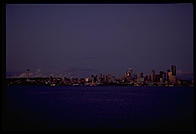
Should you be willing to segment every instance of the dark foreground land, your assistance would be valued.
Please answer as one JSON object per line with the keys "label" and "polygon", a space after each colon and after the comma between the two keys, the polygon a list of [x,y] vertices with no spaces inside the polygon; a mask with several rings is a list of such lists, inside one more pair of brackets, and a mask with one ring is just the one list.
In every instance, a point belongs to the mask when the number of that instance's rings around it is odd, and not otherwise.
{"label": "dark foreground land", "polygon": [[158,130],[162,131],[173,130],[180,131],[193,130],[193,88],[189,87],[120,87],[116,86],[100,87],[70,87],[58,86],[54,87],[44,86],[9,86],[7,90],[6,130],[55,130],[82,129],[125,129],[137,131],[148,130]]}

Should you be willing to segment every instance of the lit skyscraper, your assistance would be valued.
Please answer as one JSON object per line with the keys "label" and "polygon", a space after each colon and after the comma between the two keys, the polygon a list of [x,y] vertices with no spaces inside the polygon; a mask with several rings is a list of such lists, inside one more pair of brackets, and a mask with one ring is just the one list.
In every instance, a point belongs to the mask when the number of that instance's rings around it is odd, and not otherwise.
{"label": "lit skyscraper", "polygon": [[160,78],[164,78],[163,77],[164,72],[162,71],[160,71]]}
{"label": "lit skyscraper", "polygon": [[164,75],[163,77],[164,73],[163,71],[160,71],[160,82],[163,82]]}
{"label": "lit skyscraper", "polygon": [[163,72],[163,82],[167,81],[166,80],[166,72]]}
{"label": "lit skyscraper", "polygon": [[166,75],[166,81],[169,81],[169,74],[170,70],[168,68]]}
{"label": "lit skyscraper", "polygon": [[154,83],[155,79],[155,70],[152,70],[151,75],[151,79]]}
{"label": "lit skyscraper", "polygon": [[174,76],[176,76],[176,66],[175,65],[171,65],[171,69],[173,77]]}
{"label": "lit skyscraper", "polygon": [[172,72],[170,72],[172,71],[168,72],[169,81],[172,82],[173,82]]}
{"label": "lit skyscraper", "polygon": [[171,66],[172,74],[172,82],[175,83],[176,83],[176,66],[174,65]]}

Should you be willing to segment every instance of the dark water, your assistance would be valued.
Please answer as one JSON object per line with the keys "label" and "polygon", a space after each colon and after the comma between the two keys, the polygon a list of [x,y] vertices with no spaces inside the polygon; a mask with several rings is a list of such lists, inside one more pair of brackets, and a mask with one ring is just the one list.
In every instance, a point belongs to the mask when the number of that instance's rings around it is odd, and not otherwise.
{"label": "dark water", "polygon": [[7,128],[11,130],[39,129],[44,129],[61,130],[69,128],[128,128],[134,130],[193,130],[193,88],[187,87],[65,87],[61,86],[57,87],[33,86],[27,86],[25,87],[8,87],[7,92]]}

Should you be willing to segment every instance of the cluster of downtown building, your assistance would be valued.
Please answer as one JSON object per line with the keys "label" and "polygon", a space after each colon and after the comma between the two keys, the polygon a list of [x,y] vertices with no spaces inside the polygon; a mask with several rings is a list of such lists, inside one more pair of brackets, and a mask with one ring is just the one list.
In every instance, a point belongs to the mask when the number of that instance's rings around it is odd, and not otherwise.
{"label": "cluster of downtown building", "polygon": [[81,78],[77,78],[71,77],[69,78],[65,77],[61,78],[55,77],[50,76],[49,78],[29,78],[28,72],[29,70],[27,72],[27,78],[19,79],[9,79],[8,81],[8,85],[45,85],[54,86],[58,85],[73,86],[92,86],[111,85],[120,85],[139,86],[193,86],[193,80],[192,82],[178,79],[176,76],[176,67],[175,65],[171,65],[171,70],[169,69],[166,71],[161,71],[157,74],[156,74],[154,69],[150,74],[145,75],[141,72],[138,76],[135,72],[134,74],[133,71],[130,67],[126,73],[125,71],[125,75],[119,78],[116,78],[116,77],[109,74],[104,75],[100,73],[101,74],[95,75],[91,75],[91,77]]}

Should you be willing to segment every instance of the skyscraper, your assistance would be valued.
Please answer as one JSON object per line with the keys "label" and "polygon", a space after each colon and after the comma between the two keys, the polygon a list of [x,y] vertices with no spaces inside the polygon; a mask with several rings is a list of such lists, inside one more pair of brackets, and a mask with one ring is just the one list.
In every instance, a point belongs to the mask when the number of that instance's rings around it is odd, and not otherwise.
{"label": "skyscraper", "polygon": [[166,72],[163,72],[163,82],[167,81],[166,80]]}
{"label": "skyscraper", "polygon": [[168,68],[166,75],[166,81],[169,81],[169,74],[170,70]]}
{"label": "skyscraper", "polygon": [[155,70],[153,69],[151,73],[151,79],[154,83],[155,79]]}
{"label": "skyscraper", "polygon": [[172,74],[172,82],[175,83],[176,83],[176,66],[174,65],[171,66]]}
{"label": "skyscraper", "polygon": [[169,82],[173,82],[172,72],[170,72],[172,71],[168,72]]}
{"label": "skyscraper", "polygon": [[162,71],[160,71],[160,78],[164,78],[163,77],[164,72]]}
{"label": "skyscraper", "polygon": [[171,65],[171,69],[173,77],[174,76],[176,76],[176,66],[175,65]]}
{"label": "skyscraper", "polygon": [[162,71],[160,71],[160,82],[164,82],[163,78],[164,80],[164,72]]}
{"label": "skyscraper", "polygon": [[160,82],[160,74],[156,74],[155,76],[155,80],[156,82]]}

